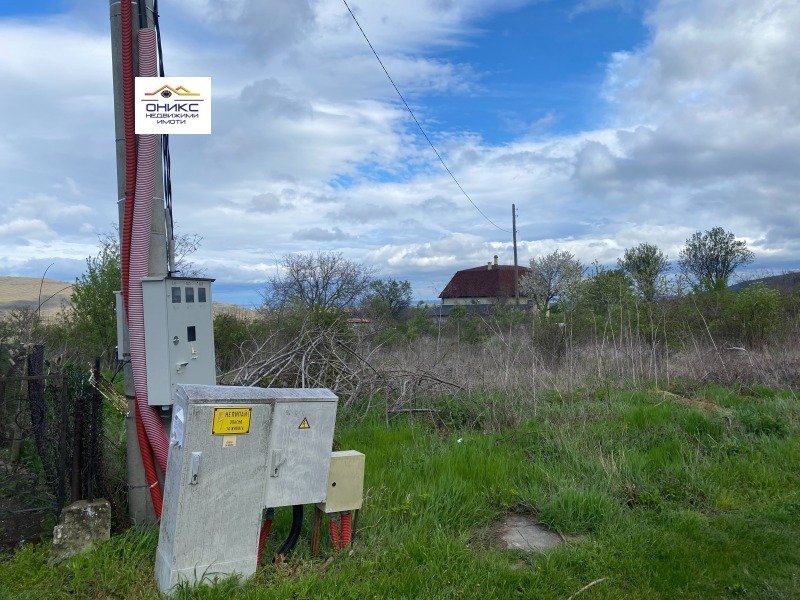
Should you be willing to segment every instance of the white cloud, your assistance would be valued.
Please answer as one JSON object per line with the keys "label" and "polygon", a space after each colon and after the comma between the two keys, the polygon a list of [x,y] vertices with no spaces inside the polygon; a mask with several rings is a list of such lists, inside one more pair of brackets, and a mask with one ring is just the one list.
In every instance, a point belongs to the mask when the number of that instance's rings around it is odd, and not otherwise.
{"label": "white cloud", "polygon": [[[512,123],[518,138],[496,145],[466,131],[438,135],[433,122],[429,130],[455,176],[497,228],[476,213],[422,139],[341,3],[304,0],[300,2],[183,0],[161,5],[167,73],[212,76],[215,94],[213,136],[178,136],[171,139],[175,216],[183,231],[198,232],[204,239],[197,259],[210,275],[230,284],[263,281],[284,253],[330,248],[375,267],[378,273],[412,280],[419,297],[435,297],[455,270],[485,264],[496,253],[505,264],[511,262],[511,203],[517,204],[521,262],[562,247],[584,260],[613,264],[624,248],[646,241],[656,243],[673,257],[690,233],[719,225],[735,232],[770,260],[787,261],[800,252],[800,170],[796,165],[800,149],[800,4],[786,0],[662,0],[647,14],[648,43],[610,56],[601,98],[609,112],[603,130],[552,135],[553,114],[532,123]],[[107,14],[94,6],[95,25],[74,16],[26,22],[0,21],[0,78],[16,93],[0,96],[0,114],[7,114],[0,140],[0,270],[33,270],[51,256],[74,260],[93,254],[97,232],[108,230],[117,215],[110,56]],[[438,51],[480,42],[482,18],[523,5],[522,0],[408,0],[363,0],[350,4],[400,87],[426,125],[426,99],[434,96],[457,100],[483,91],[483,73],[473,65],[444,59]],[[613,0],[587,0],[571,5],[588,22],[591,11],[620,5]]]}

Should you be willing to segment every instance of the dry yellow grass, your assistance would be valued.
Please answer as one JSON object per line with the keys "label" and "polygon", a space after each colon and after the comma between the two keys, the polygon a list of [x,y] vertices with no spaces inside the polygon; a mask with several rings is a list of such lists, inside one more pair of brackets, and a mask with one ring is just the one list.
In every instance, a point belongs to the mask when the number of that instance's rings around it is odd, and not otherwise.
{"label": "dry yellow grass", "polygon": [[47,278],[43,279],[37,278],[0,276],[0,314],[6,313],[16,307],[29,307],[36,308],[42,301],[42,316],[47,317],[54,316],[61,309],[62,300],[69,303],[72,284]]}
{"label": "dry yellow grass", "polygon": [[[17,307],[28,307],[35,308],[39,305],[41,285],[42,317],[49,318],[55,316],[61,309],[63,300],[69,305],[72,284],[47,278],[43,280],[39,278],[0,276],[0,315],[8,312]],[[258,315],[257,311],[232,304],[223,304],[214,302],[214,315],[226,313],[232,314],[241,318],[253,318]]]}

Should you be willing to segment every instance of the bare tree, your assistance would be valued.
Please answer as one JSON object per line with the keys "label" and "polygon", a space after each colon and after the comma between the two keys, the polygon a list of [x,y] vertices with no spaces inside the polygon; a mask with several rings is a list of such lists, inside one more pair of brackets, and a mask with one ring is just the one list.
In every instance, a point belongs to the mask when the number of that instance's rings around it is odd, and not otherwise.
{"label": "bare tree", "polygon": [[190,234],[184,233],[177,233],[174,238],[175,258],[175,262],[177,271],[182,277],[199,278],[205,277],[205,270],[189,260],[190,256],[199,250],[203,237],[195,233]]}
{"label": "bare tree", "polygon": [[641,243],[637,247],[625,249],[623,258],[617,261],[618,267],[626,273],[633,281],[637,292],[643,297],[646,302],[652,302],[655,298],[659,276],[670,268],[670,263],[667,256],[657,246],[647,243]]}
{"label": "bare tree", "polygon": [[263,297],[266,305],[272,308],[285,307],[295,305],[310,309],[340,310],[356,304],[369,289],[373,274],[372,269],[358,263],[345,259],[341,253],[319,251],[318,253],[284,255],[278,273],[268,281]]}
{"label": "bare tree", "polygon": [[539,311],[546,312],[554,299],[564,296],[577,287],[581,280],[585,269],[581,262],[568,251],[557,250],[548,255],[530,260],[530,272],[521,278],[520,282],[522,291],[535,305]]}
{"label": "bare tree", "polygon": [[686,245],[680,252],[678,263],[682,272],[695,288],[707,290],[721,289],[727,286],[729,278],[738,267],[747,265],[753,262],[755,258],[754,253],[747,248],[746,242],[736,239],[732,232],[726,232],[722,227],[716,227],[703,234],[698,231],[686,240]]}

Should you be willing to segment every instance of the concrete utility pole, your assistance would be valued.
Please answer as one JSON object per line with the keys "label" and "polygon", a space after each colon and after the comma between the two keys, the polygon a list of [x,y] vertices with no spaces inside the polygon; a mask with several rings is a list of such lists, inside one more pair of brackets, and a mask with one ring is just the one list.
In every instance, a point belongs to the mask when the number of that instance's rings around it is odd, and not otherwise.
{"label": "concrete utility pole", "polygon": [[512,228],[513,244],[514,266],[514,279],[515,301],[515,306],[519,308],[520,302],[519,298],[518,265],[517,242],[516,235],[517,232],[516,227],[516,215],[515,204],[512,204]]}
{"label": "concrete utility pole", "polygon": [[[134,523],[155,523],[155,515],[143,468],[136,431],[133,377],[130,362],[130,349],[126,333],[123,350],[125,358],[124,373],[125,391],[128,402],[126,424],[129,516]],[[110,0],[110,19],[111,33],[117,176],[117,192],[119,211],[119,230],[121,235],[124,228],[124,212],[126,185],[126,162],[123,96],[121,9],[120,0]],[[149,262],[149,276],[167,275],[167,244],[160,140],[156,162],[154,195]],[[138,55],[139,5],[135,0],[132,4],[133,53],[134,57],[134,77],[139,73]],[[145,2],[147,27],[154,27],[153,0],[141,0]]]}

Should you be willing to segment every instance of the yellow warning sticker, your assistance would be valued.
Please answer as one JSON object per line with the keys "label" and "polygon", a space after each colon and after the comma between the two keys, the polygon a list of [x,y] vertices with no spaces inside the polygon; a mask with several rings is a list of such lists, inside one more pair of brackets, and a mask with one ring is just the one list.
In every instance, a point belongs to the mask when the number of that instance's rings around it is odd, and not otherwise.
{"label": "yellow warning sticker", "polygon": [[249,433],[252,407],[215,407],[214,411],[211,435],[237,435]]}
{"label": "yellow warning sticker", "polygon": [[310,429],[310,425],[307,419],[308,418],[304,418],[300,424],[298,428],[299,429]]}

